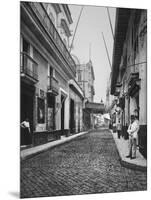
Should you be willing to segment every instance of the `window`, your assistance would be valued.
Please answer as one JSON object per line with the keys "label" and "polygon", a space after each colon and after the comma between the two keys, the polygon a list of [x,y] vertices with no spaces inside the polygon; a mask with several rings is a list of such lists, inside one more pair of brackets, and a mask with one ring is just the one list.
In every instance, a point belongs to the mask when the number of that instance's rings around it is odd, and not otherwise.
{"label": "window", "polygon": [[23,37],[23,52],[27,53],[28,55],[30,51],[30,45]]}
{"label": "window", "polygon": [[37,69],[33,68],[33,63],[31,59],[29,58],[31,57],[30,54],[30,43],[28,42],[23,38],[23,42],[22,45],[23,45],[22,49],[22,53],[23,53],[21,57],[21,61],[22,71],[23,69],[25,73],[26,72],[28,75],[33,76],[33,71]]}
{"label": "window", "polygon": [[53,69],[54,68],[50,67],[49,76],[52,77],[53,75]]}

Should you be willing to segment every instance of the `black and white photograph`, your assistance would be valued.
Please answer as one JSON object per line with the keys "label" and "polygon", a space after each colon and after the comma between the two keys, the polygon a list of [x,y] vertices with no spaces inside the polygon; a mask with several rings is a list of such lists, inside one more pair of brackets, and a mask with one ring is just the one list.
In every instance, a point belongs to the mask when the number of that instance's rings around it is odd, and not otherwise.
{"label": "black and white photograph", "polygon": [[28,0],[22,1],[15,0],[11,1],[2,1],[0,14],[1,28],[0,46],[1,50],[1,90],[1,113],[0,117],[1,125],[1,135],[0,196],[1,200],[22,199],[54,199],[63,200],[67,199],[78,200],[96,200],[101,199],[105,200],[150,199],[151,188],[150,179],[151,175],[150,166],[150,127],[150,83],[151,19],[151,6],[147,1],[94,0]]}
{"label": "black and white photograph", "polygon": [[49,2],[21,1],[20,6],[20,198],[27,198],[61,196],[95,194],[140,191],[147,191],[147,9],[114,7],[91,5],[70,4]]}

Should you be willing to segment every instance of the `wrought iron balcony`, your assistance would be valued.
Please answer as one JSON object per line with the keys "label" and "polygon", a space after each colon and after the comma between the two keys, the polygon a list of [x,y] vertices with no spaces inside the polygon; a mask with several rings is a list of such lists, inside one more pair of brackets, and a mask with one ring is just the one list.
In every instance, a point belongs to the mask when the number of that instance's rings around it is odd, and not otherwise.
{"label": "wrought iron balcony", "polygon": [[53,76],[49,77],[49,82],[48,89],[48,93],[49,93],[56,96],[59,94],[59,84],[57,80],[53,77],[51,77]]}
{"label": "wrought iron balcony", "polygon": [[74,72],[75,74],[76,70],[76,66],[74,61],[62,40],[58,32],[50,18],[46,10],[45,5],[46,4],[35,2],[30,2],[28,3],[32,9],[42,25],[54,42],[58,49],[61,53],[69,65],[70,67]]}
{"label": "wrought iron balcony", "polygon": [[27,80],[32,81],[30,82],[36,83],[38,80],[38,75],[37,68],[38,70],[38,65],[34,59],[30,57],[27,53],[23,52],[21,52],[21,77],[23,77]]}

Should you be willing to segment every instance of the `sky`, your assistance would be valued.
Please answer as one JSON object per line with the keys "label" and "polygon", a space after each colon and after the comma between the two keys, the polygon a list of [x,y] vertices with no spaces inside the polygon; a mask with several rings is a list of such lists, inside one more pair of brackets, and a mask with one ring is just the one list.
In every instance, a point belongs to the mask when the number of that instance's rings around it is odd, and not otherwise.
{"label": "sky", "polygon": [[[93,65],[95,77],[94,85],[95,89],[94,101],[99,103],[102,99],[105,103],[106,97],[106,93],[107,83],[111,70],[106,51],[102,35],[102,31],[104,36],[109,54],[111,63],[112,63],[113,40],[113,38],[110,25],[106,7],[94,6],[84,6],[84,8],[79,22],[73,43],[73,48],[71,53],[77,56],[81,64],[86,63],[91,59]],[[70,10],[73,21],[73,23],[70,28],[73,35],[77,23],[80,12],[82,5],[69,5]],[[109,8],[109,11],[113,28],[114,31],[116,8]],[[70,39],[72,41],[72,35]]]}

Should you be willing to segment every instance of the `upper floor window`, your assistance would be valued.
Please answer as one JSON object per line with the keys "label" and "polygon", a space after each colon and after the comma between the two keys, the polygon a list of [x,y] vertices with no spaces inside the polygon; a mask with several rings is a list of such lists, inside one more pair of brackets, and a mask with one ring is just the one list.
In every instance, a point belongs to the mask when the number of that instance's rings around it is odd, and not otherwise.
{"label": "upper floor window", "polygon": [[23,37],[23,50],[22,48],[23,52],[24,52],[28,54],[30,53],[30,45]]}
{"label": "upper floor window", "polygon": [[49,76],[52,77],[53,75],[53,68],[51,66],[49,69]]}

